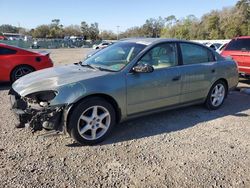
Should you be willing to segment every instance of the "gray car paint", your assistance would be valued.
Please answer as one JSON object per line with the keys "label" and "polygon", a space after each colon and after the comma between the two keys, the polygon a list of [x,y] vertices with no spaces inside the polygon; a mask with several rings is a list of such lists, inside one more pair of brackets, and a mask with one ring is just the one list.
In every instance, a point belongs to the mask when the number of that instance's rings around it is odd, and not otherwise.
{"label": "gray car paint", "polygon": [[[221,78],[227,80],[229,89],[234,88],[238,82],[238,74],[235,62],[228,60],[221,59],[215,62],[192,65],[184,65],[156,70],[151,73],[132,73],[131,69],[145,53],[155,45],[164,42],[181,42],[183,41],[172,39],[130,39],[122,42],[134,42],[147,45],[147,47],[139,53],[136,58],[122,70],[118,72],[112,72],[102,71],[76,65],[70,65],[53,68],[35,72],[21,78],[12,85],[13,89],[23,97],[36,92],[50,90],[57,91],[58,95],[50,102],[50,106],[64,104],[68,105],[73,104],[85,97],[95,94],[104,94],[113,98],[119,106],[121,113],[121,119],[124,120],[130,115],[159,108],[182,104],[187,102],[191,103],[198,98],[201,102],[205,100],[209,90],[215,81]],[[182,75],[181,79],[176,82],[171,81],[177,75]],[[214,74],[209,73],[211,68],[216,70]]]}

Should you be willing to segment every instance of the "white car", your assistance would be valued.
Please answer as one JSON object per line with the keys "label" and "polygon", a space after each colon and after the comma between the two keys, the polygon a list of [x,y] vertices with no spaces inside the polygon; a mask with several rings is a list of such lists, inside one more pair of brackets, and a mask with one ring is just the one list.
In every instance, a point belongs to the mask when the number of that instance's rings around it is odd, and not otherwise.
{"label": "white car", "polygon": [[205,45],[214,50],[215,51],[223,44],[219,43],[206,43]]}
{"label": "white car", "polygon": [[216,52],[220,54],[223,49],[225,48],[228,43],[225,43],[221,45],[216,51]]}
{"label": "white car", "polygon": [[98,45],[93,45],[93,49],[102,49],[110,45],[111,44],[113,43],[105,42],[103,42]]}

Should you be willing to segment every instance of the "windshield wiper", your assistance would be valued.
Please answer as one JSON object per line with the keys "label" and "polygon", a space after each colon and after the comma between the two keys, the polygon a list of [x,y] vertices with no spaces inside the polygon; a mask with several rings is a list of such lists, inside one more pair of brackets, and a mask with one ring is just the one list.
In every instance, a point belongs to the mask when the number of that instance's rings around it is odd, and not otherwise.
{"label": "windshield wiper", "polygon": [[102,71],[117,72],[117,71],[105,68],[104,68],[100,66],[95,66],[85,63],[85,64],[81,61],[77,62],[79,63],[75,63],[73,64],[84,66],[82,67],[87,67],[93,69]]}
{"label": "windshield wiper", "polygon": [[84,67],[86,67],[97,70],[97,68],[89,64],[82,64],[84,63],[80,61],[79,64]]}
{"label": "windshield wiper", "polygon": [[83,63],[80,61],[73,64],[77,65],[81,65]]}
{"label": "windshield wiper", "polygon": [[117,71],[105,68],[99,66],[95,66],[95,68],[99,69],[101,71],[106,71],[113,72],[117,72]]}

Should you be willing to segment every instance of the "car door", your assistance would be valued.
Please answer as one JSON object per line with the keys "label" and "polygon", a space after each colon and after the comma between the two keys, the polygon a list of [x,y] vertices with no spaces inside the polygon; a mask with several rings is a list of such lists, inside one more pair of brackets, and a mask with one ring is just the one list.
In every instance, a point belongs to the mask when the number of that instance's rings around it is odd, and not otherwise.
{"label": "car door", "polygon": [[1,72],[0,77],[0,81],[8,81],[5,79],[9,78],[9,74],[11,70],[12,66],[11,61],[10,61],[13,55],[16,54],[16,51],[5,47],[0,47],[0,74]]}
{"label": "car door", "polygon": [[150,73],[142,73],[134,72],[128,73],[126,77],[127,85],[127,114],[129,115],[142,112],[173,105],[179,104],[180,100],[181,85],[180,78],[180,73],[178,68],[178,64],[177,45],[174,43],[166,43],[157,45],[147,52],[145,53],[143,57],[139,60],[137,65],[142,64],[148,64],[153,65],[154,71]]}
{"label": "car door", "polygon": [[184,43],[179,43],[180,47],[182,60],[182,64],[179,69],[181,76],[182,87],[181,90],[181,103],[186,103],[194,101],[201,100],[205,98],[211,85],[213,79],[216,74],[216,64],[214,56],[212,52],[207,48],[197,44],[182,42]]}

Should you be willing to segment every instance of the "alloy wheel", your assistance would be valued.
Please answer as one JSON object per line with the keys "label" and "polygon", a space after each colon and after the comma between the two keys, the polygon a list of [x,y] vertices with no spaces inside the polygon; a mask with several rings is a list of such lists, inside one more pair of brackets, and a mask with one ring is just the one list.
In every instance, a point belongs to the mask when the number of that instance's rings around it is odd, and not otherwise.
{"label": "alloy wheel", "polygon": [[80,136],[87,140],[95,140],[103,136],[107,131],[108,130],[111,123],[111,116],[109,112],[105,107],[101,106],[91,106],[82,113],[78,120],[77,126]]}
{"label": "alloy wheel", "polygon": [[15,73],[15,80],[16,80],[27,74],[31,73],[33,71],[28,67],[21,67],[17,69]]}
{"label": "alloy wheel", "polygon": [[219,83],[216,85],[215,86],[212,91],[210,99],[213,106],[217,107],[221,105],[225,97],[225,88],[223,84]]}

